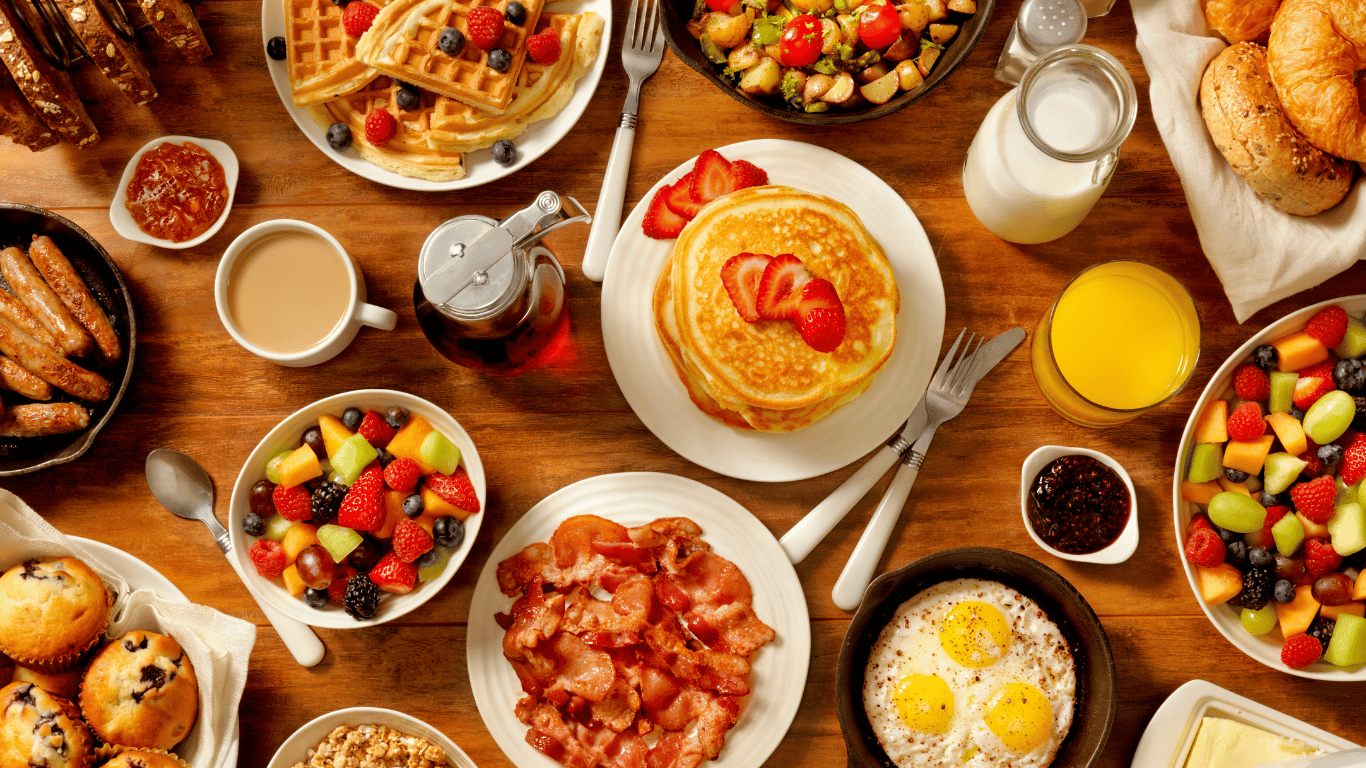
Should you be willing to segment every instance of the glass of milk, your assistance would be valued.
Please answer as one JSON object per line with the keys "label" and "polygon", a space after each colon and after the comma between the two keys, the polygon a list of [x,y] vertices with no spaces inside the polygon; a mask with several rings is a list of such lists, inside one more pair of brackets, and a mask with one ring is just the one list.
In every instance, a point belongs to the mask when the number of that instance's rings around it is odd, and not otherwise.
{"label": "glass of milk", "polygon": [[990,110],[968,149],[963,171],[964,192],[972,212],[985,227],[1003,239],[1020,244],[1044,243],[1062,237],[1079,225],[1107,187],[1119,159],[1119,148],[1136,122],[1137,97],[1133,82],[1121,63],[1100,48],[1079,44],[1060,47],[1038,58],[1025,73],[1019,86],[1006,93]]}

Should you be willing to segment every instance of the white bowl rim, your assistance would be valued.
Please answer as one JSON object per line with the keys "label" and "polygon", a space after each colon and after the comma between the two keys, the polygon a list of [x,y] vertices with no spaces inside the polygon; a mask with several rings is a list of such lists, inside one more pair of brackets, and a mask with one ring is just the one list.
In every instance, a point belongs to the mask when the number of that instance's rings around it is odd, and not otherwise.
{"label": "white bowl rim", "polygon": [[[229,532],[233,550],[229,555],[240,565],[243,583],[258,602],[267,603],[288,616],[311,626],[338,629],[354,629],[378,625],[399,618],[420,607],[444,588],[468,557],[488,509],[486,483],[482,462],[473,441],[460,423],[445,410],[416,395],[391,389],[363,389],[343,392],[315,401],[297,410],[277,423],[253,449],[239,471],[229,499]],[[293,597],[277,582],[259,577],[249,558],[250,539],[242,529],[241,522],[249,507],[249,488],[261,477],[248,469],[265,464],[268,454],[287,437],[290,443],[296,442],[304,427],[300,426],[287,433],[283,425],[298,419],[308,419],[322,412],[339,412],[349,406],[360,407],[369,403],[399,405],[426,417],[462,450],[461,463],[466,469],[480,502],[481,511],[466,521],[464,540],[438,578],[420,585],[409,594],[385,596],[379,613],[373,619],[357,620],[342,611],[326,611],[310,608],[302,600]]]}
{"label": "white bowl rim", "polygon": [[1322,301],[1291,313],[1277,320],[1253,335],[1226,358],[1224,362],[1212,375],[1193,407],[1179,441],[1172,487],[1173,521],[1177,545],[1176,550],[1193,596],[1211,623],[1230,643],[1250,657],[1273,669],[1303,678],[1338,681],[1366,681],[1366,665],[1349,668],[1336,667],[1320,661],[1300,669],[1292,669],[1280,662],[1280,644],[1276,633],[1256,637],[1244,630],[1237,615],[1223,606],[1209,606],[1200,598],[1194,568],[1183,554],[1185,529],[1190,515],[1180,492],[1188,450],[1199,415],[1207,404],[1230,386],[1232,370],[1246,360],[1257,346],[1301,327],[1319,310],[1332,305],[1340,305],[1351,315],[1358,317],[1366,307],[1366,294],[1355,294]]}
{"label": "white bowl rim", "polygon": [[[1138,545],[1139,536],[1137,495],[1129,473],[1119,462],[1106,454],[1092,449],[1054,445],[1044,445],[1035,450],[1023,461],[1021,472],[1021,511],[1026,531],[1032,540],[1046,552],[1060,558],[1071,561],[1104,564],[1114,564],[1123,562],[1133,555]],[[1129,494],[1130,512],[1126,525],[1114,542],[1095,552],[1084,554],[1076,554],[1059,551],[1046,543],[1038,536],[1029,520],[1028,509],[1029,488],[1038,472],[1050,462],[1065,455],[1084,455],[1095,459],[1115,471],[1124,483]]]}
{"label": "white bowl rim", "polygon": [[[443,732],[420,719],[402,712],[385,708],[357,706],[332,711],[316,717],[298,728],[278,747],[268,764],[267,768],[286,768],[306,760],[308,751],[324,740],[328,734],[338,726],[376,724],[383,725],[435,743],[447,753],[447,760],[455,768],[474,768],[474,763],[460,747]],[[296,743],[305,740],[305,735],[316,732],[318,737],[307,736],[307,744]]]}
{"label": "white bowl rim", "polygon": [[[229,216],[233,205],[240,169],[238,158],[229,145],[221,141],[180,135],[171,135],[153,139],[136,151],[126,164],[110,206],[110,221],[116,232],[126,239],[171,249],[185,249],[201,244],[217,234]],[[192,239],[179,243],[149,235],[141,230],[133,220],[126,207],[126,190],[139,161],[144,154],[154,148],[168,142],[179,145],[189,142],[194,142],[213,155],[223,168],[228,195],[224,209],[216,221],[209,229]]]}

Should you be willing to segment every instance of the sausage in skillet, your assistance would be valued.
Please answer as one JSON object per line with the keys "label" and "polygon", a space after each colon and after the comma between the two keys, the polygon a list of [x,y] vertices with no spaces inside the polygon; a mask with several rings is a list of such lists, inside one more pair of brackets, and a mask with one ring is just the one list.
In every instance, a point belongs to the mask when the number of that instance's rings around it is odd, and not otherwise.
{"label": "sausage in skillet", "polygon": [[16,247],[10,247],[0,251],[0,272],[20,299],[56,339],[65,354],[76,357],[88,355],[94,350],[94,341],[48,285],[25,253]]}
{"label": "sausage in skillet", "polygon": [[89,425],[89,413],[80,404],[65,402],[58,403],[39,403],[11,406],[0,423],[0,437],[36,437],[74,432],[84,429]]}
{"label": "sausage in skillet", "polygon": [[45,348],[41,343],[7,319],[0,317],[0,352],[8,355],[52,385],[76,397],[93,402],[103,401],[111,395],[111,383],[94,372],[85,369]]}
{"label": "sausage in skillet", "polygon": [[31,335],[58,354],[65,354],[52,335],[17,297],[6,291],[0,289],[0,317],[6,317],[27,333]]}
{"label": "sausage in skillet", "polygon": [[32,372],[7,356],[0,354],[0,388],[7,389],[30,399],[43,401],[50,400],[52,396],[52,386]]}
{"label": "sausage in skillet", "polygon": [[101,363],[108,365],[117,362],[121,356],[121,346],[108,317],[83,280],[66,257],[48,236],[35,235],[29,249],[29,257],[55,294],[92,337],[96,345]]}

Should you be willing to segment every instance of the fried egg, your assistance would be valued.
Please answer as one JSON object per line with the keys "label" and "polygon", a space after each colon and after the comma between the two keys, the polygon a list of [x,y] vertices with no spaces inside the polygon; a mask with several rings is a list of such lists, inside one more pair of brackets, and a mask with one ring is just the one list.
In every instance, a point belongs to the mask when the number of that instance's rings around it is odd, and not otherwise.
{"label": "fried egg", "polygon": [[1004,584],[980,579],[956,579],[931,586],[900,605],[871,648],[864,675],[863,701],[867,718],[884,751],[898,768],[930,766],[946,768],[1000,766],[1042,768],[1052,762],[1072,723],[1076,683],[1075,664],[1062,633],[1037,603]]}

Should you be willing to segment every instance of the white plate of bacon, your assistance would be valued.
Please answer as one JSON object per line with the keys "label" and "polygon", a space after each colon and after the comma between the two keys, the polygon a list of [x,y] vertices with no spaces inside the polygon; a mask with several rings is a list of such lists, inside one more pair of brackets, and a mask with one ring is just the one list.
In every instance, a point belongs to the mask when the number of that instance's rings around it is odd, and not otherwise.
{"label": "white plate of bacon", "polygon": [[[609,754],[626,763],[644,765],[649,757],[715,754],[716,767],[752,768],[765,762],[787,733],[802,698],[810,656],[810,627],[804,594],[793,567],[769,530],[734,499],[696,481],[661,473],[621,473],[588,478],[549,495],[518,520],[494,550],[481,573],[472,599],[467,646],[468,670],[477,708],[500,748],[518,768],[556,768],[555,754],[569,761]],[[634,681],[640,709],[630,706],[626,681]],[[521,709],[527,725],[515,710],[525,696],[532,701]],[[525,596],[515,602],[502,589]],[[640,737],[642,723],[655,729]],[[519,660],[516,670],[504,652]]]}

